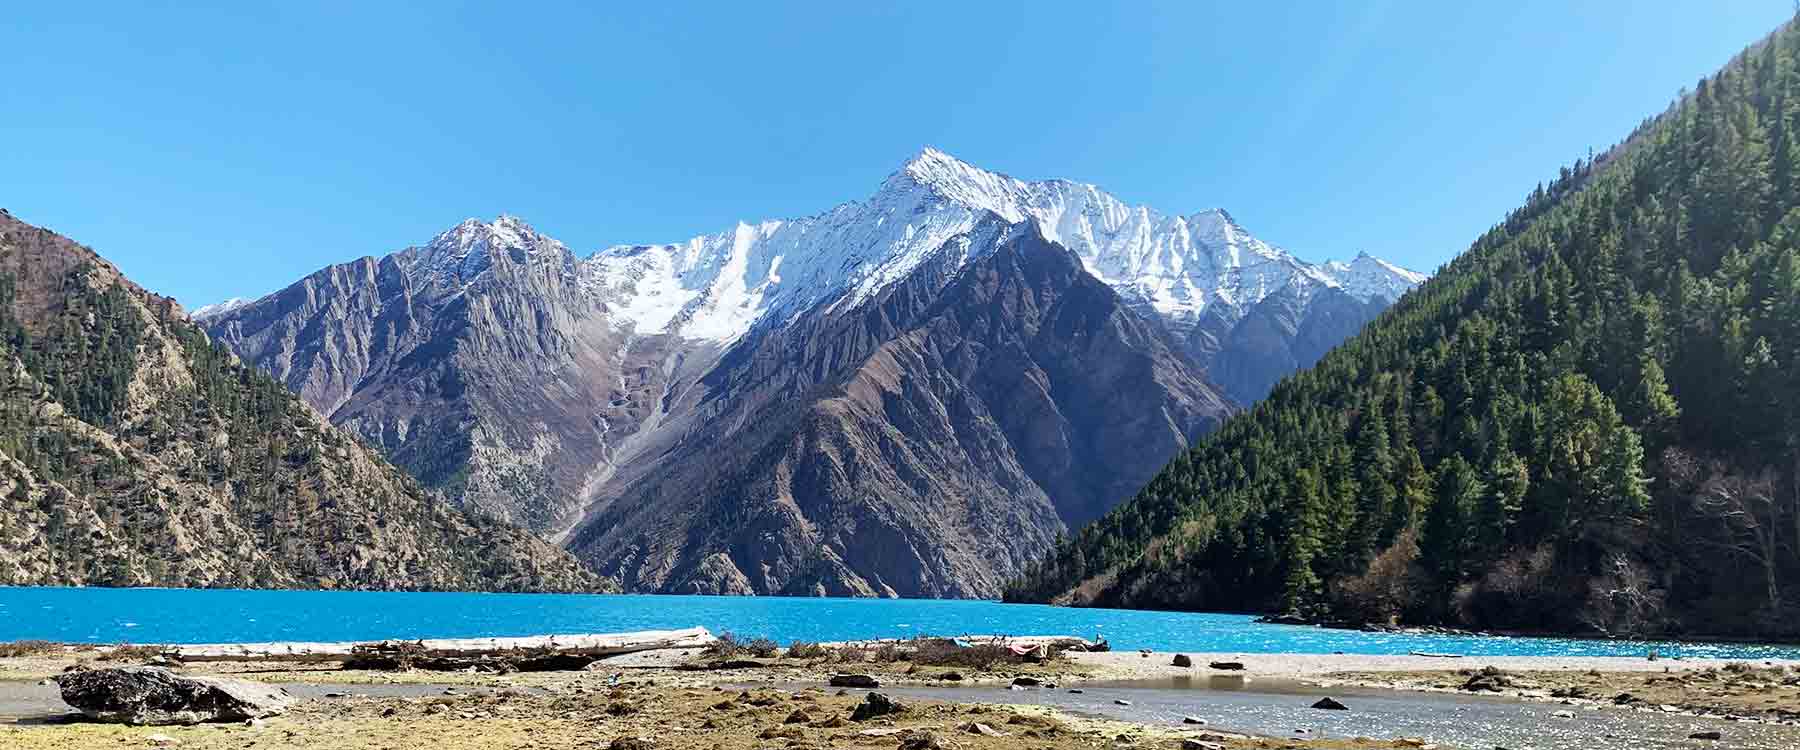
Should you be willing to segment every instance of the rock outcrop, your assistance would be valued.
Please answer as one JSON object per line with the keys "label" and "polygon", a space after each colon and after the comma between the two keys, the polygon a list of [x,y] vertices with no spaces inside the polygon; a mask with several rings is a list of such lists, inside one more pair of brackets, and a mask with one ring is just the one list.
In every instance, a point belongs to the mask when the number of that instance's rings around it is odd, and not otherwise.
{"label": "rock outcrop", "polygon": [[295,698],[278,686],[235,679],[184,675],[159,667],[124,667],[78,671],[58,678],[62,699],[92,721],[138,725],[188,725],[209,722],[242,721],[280,714],[296,702]]}

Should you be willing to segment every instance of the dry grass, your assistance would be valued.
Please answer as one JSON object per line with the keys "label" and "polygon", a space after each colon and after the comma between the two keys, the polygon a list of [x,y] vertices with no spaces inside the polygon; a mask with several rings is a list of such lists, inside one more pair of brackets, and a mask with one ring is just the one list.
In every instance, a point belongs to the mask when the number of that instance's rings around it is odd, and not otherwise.
{"label": "dry grass", "polygon": [[62,644],[43,640],[20,640],[11,642],[0,643],[0,658],[11,658],[57,654],[61,653],[66,649]]}
{"label": "dry grass", "polygon": [[784,654],[787,658],[802,659],[814,659],[828,656],[828,650],[816,642],[794,641],[786,650]]}
{"label": "dry grass", "polygon": [[96,656],[97,661],[110,662],[144,661],[163,654],[163,649],[157,646],[121,644]]}
{"label": "dry grass", "polygon": [[746,640],[728,631],[719,634],[716,640],[706,646],[702,653],[712,658],[727,658],[746,655],[758,658],[773,658],[780,650],[778,645],[772,640],[762,637]]}

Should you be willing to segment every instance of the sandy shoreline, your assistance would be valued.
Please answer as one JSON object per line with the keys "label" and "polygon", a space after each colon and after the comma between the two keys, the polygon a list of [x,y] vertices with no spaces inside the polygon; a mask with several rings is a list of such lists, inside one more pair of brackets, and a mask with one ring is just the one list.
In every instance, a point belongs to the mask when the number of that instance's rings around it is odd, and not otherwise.
{"label": "sandy shoreline", "polygon": [[[1104,686],[1202,683],[1213,677],[1380,689],[1399,696],[1408,691],[1459,692],[1468,676],[1491,666],[1505,677],[1504,690],[1480,694],[1494,699],[1557,702],[1579,710],[1675,712],[1728,727],[1723,718],[1772,726],[1800,719],[1782,712],[1800,704],[1800,662],[1608,657],[1460,657],[1182,652],[1194,666],[1174,667],[1175,652],[1070,653],[1048,664],[1008,663],[980,669],[895,662],[846,664],[829,660],[756,659],[734,669],[695,669],[704,656],[695,648],[634,653],[597,662],[588,670],[509,673],[347,670],[336,664],[217,662],[186,665],[190,672],[308,687],[313,697],[333,689],[335,699],[309,698],[291,713],[253,726],[125,727],[79,723],[42,723],[51,712],[54,688],[40,683],[78,662],[93,662],[93,653],[58,653],[0,659],[0,707],[26,707],[37,718],[0,715],[0,748],[85,750],[148,746],[152,734],[174,739],[182,750],[306,747],[328,749],[433,747],[439,750],[494,750],[529,747],[545,750],[606,749],[615,737],[643,737],[722,750],[833,747],[906,748],[902,734],[934,733],[944,748],[1066,750],[1100,747],[1179,748],[1185,739],[1233,750],[1256,748],[1342,749],[1420,747],[1404,737],[1347,740],[1298,737],[1256,738],[1170,723],[1141,723],[1066,714],[1040,706],[1009,705],[991,689],[1024,676],[1064,692],[1084,686],[1106,694]],[[884,723],[837,725],[831,717],[846,716],[861,696],[820,688],[830,674],[867,672],[889,687],[990,686],[990,705],[957,699],[919,699],[914,712]],[[1632,693],[1638,705],[1613,705],[1619,693]],[[973,723],[985,723],[1003,734],[977,735]],[[1212,662],[1241,662],[1243,670],[1212,668]],[[1538,710],[1547,716],[1563,706],[1547,705]],[[786,724],[796,711],[808,721]]]}

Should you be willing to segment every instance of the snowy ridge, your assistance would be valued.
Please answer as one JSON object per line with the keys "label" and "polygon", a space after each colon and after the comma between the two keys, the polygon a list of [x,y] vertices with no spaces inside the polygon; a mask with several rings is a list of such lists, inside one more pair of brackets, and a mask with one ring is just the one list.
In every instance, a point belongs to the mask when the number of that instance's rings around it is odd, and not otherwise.
{"label": "snowy ridge", "polygon": [[253,300],[240,297],[233,297],[221,302],[205,305],[195,309],[189,314],[192,320],[198,321],[228,313],[250,304]]}
{"label": "snowy ridge", "polygon": [[[1304,301],[1322,289],[1339,289],[1363,301],[1392,301],[1425,277],[1364,255],[1348,263],[1309,264],[1248,234],[1223,210],[1213,209],[1186,216],[1167,215],[1144,206],[1129,206],[1093,185],[1060,180],[1027,182],[972,166],[928,147],[887,178],[872,197],[805,218],[738,225],[734,229],[670,245],[618,246],[600,251],[584,264],[584,278],[621,321],[640,333],[669,332],[688,338],[730,342],[766,319],[783,320],[825,302],[856,304],[909,273],[947,240],[970,229],[990,212],[1012,222],[1035,219],[1048,237],[1077,253],[1089,271],[1134,303],[1149,306],[1177,327],[1190,326],[1208,311],[1230,322],[1270,294],[1286,291]],[[972,247],[963,261],[986,249]]]}
{"label": "snowy ridge", "polygon": [[440,234],[425,246],[410,248],[401,255],[409,261],[413,270],[436,282],[451,286],[466,285],[492,266],[496,256],[503,256],[515,263],[525,264],[547,259],[558,261],[569,259],[572,255],[563,243],[543,235],[517,217],[503,214],[490,223],[471,218]]}
{"label": "snowy ridge", "polygon": [[[992,250],[998,238],[984,237],[946,249],[946,242],[975,228],[984,218],[996,215],[1011,223],[1033,219],[1048,238],[1074,251],[1089,271],[1136,306],[1150,308],[1177,330],[1194,327],[1204,314],[1229,324],[1271,294],[1289,294],[1303,304],[1321,290],[1338,289],[1362,301],[1391,302],[1426,277],[1361,253],[1353,261],[1312,265],[1249,234],[1220,208],[1182,216],[1126,204],[1094,185],[1063,180],[1025,181],[978,168],[927,147],[885,179],[873,196],[803,218],[747,223],[671,245],[614,245],[578,262],[563,243],[542,234],[515,216],[503,215],[490,222],[469,218],[429,241],[397,254],[410,276],[459,290],[488,271],[499,257],[519,265],[558,264],[608,309],[613,324],[640,334],[667,333],[728,345],[765,321],[786,321],[820,304],[855,305],[906,276],[936,251],[959,252],[959,264]],[[236,299],[194,310],[195,319],[225,314],[253,302]]]}

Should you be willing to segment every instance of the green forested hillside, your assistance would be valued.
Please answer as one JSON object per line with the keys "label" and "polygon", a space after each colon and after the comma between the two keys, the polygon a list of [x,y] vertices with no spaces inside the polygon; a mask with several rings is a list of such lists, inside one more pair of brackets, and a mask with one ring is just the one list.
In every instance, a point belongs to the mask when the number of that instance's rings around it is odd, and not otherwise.
{"label": "green forested hillside", "polygon": [[1800,33],[1791,23],[1696,87],[1610,152],[1575,162],[1429,281],[1312,369],[1287,379],[1263,402],[1179,457],[1133,499],[1061,546],[1007,592],[1007,599],[1156,608],[1292,611],[1323,619],[1455,623],[1508,629],[1657,634],[1693,633],[1800,636],[1800,251]]}

